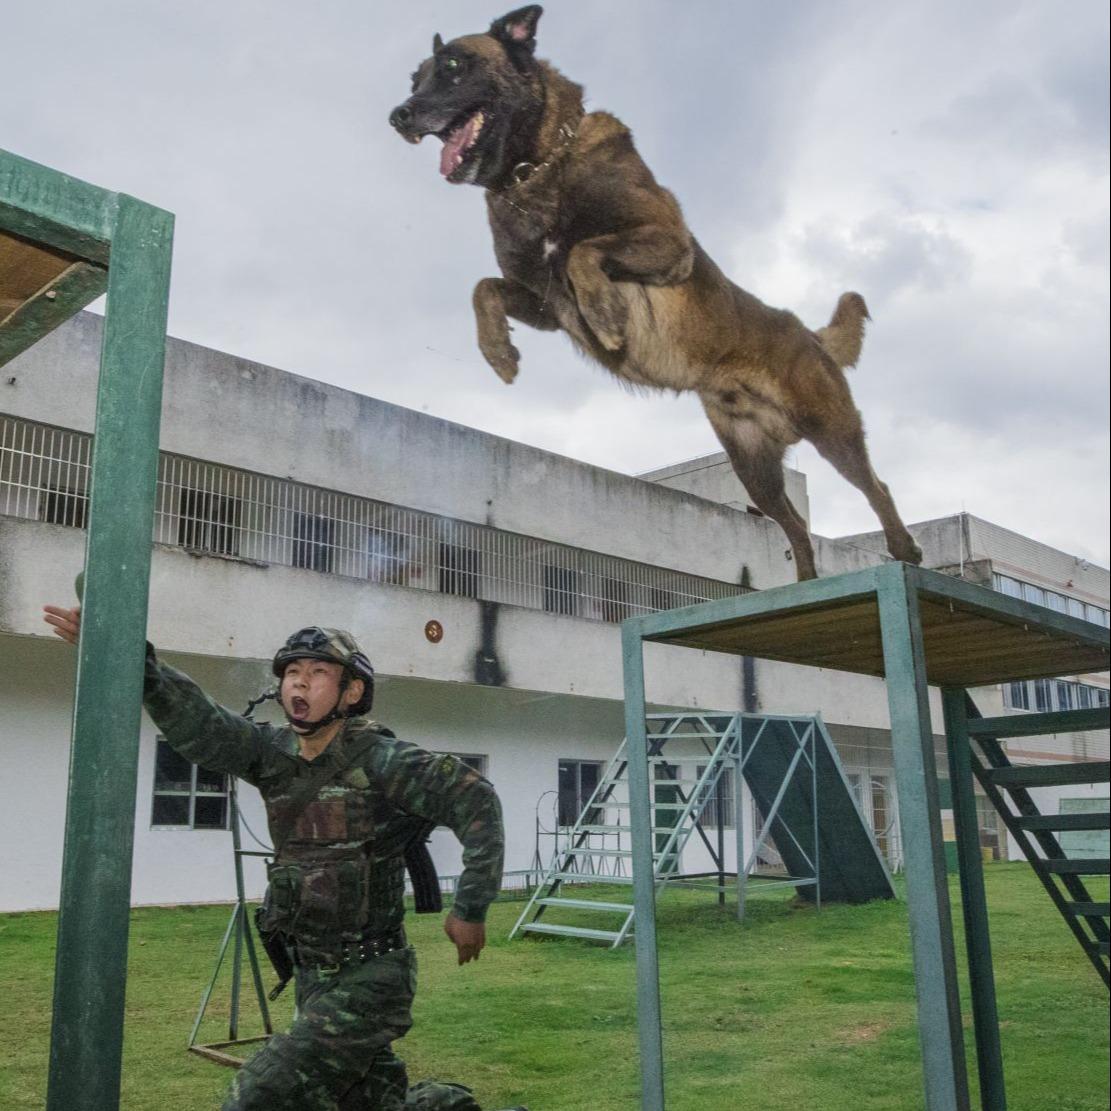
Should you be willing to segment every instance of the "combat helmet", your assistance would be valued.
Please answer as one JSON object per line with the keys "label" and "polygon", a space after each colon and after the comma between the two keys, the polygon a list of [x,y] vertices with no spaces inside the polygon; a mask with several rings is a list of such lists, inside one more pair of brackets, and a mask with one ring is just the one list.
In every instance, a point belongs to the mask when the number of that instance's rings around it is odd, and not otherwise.
{"label": "combat helmet", "polygon": [[340,664],[345,670],[340,686],[340,697],[351,679],[361,679],[364,685],[363,695],[343,713],[334,710],[327,718],[315,723],[309,723],[314,730],[341,716],[360,716],[369,712],[373,704],[374,688],[374,673],[372,665],[351,634],[345,630],[315,626],[301,629],[291,635],[276,653],[272,662],[272,672],[280,679],[289,663],[298,659],[317,659]]}

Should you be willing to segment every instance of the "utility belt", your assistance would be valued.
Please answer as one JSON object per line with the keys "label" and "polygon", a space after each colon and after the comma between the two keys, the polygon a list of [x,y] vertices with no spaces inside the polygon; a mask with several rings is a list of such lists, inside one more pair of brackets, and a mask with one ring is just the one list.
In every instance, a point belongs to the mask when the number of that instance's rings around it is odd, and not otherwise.
{"label": "utility belt", "polygon": [[407,947],[407,939],[403,929],[399,928],[389,934],[365,935],[357,941],[344,941],[324,949],[303,945],[292,939],[290,947],[292,960],[295,967],[328,972],[337,972],[341,970]]}

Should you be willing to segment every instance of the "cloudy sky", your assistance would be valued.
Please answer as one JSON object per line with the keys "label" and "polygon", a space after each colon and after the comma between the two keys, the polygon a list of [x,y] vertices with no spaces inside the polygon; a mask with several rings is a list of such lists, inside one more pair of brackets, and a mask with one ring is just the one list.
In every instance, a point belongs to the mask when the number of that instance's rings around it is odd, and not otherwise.
{"label": "cloudy sky", "polygon": [[[540,24],[538,53],[586,86],[589,108],[607,108],[629,124],[655,176],[679,196],[692,230],[731,278],[770,304],[792,308],[812,327],[823,323],[842,289],[862,291],[875,318],[853,384],[877,467],[909,521],[965,510],[1108,565],[1108,8],[1104,0],[903,0],[763,0],[610,0],[595,4],[552,0]],[[436,30],[446,38],[483,29],[505,9],[467,0],[386,5],[372,0],[43,0],[6,9],[0,85],[0,146],[171,210],[178,216],[170,326],[174,335],[631,474],[718,449],[693,398],[633,397],[575,355],[564,336],[516,331],[523,371],[512,388],[501,384],[475,347],[469,294],[476,279],[496,272],[480,190],[441,181],[436,142],[404,145],[385,123]],[[808,473],[814,530],[830,536],[877,527],[862,497],[803,444],[790,461]]]}

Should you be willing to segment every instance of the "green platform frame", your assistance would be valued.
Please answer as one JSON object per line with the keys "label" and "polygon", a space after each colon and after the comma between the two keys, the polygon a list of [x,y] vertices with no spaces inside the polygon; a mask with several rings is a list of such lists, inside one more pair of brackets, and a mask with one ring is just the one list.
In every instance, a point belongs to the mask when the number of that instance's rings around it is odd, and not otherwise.
{"label": "green platform frame", "polygon": [[102,1111],[119,1105],[132,855],[151,545],[173,230],[173,215],[126,195],[102,189],[0,150],[0,367],[103,293],[107,296],[96,411],[85,568],[82,630],[79,644],[56,959],[47,1103],[48,1111]]}
{"label": "green platform frame", "polygon": [[[944,575],[896,562],[869,569],[635,618],[623,622],[626,734],[628,738],[636,934],[638,1013],[643,1111],[664,1111],[665,1097],[646,741],[645,643],[654,642],[886,677],[903,845],[925,1096],[928,1111],[967,1111],[970,1104],[928,687],[941,686],[948,717],[970,688],[1014,680],[1106,672],[1111,654],[1108,629]],[[978,854],[964,853],[965,927],[979,949],[970,944],[971,982],[984,1107],[1002,1106],[1002,1075],[987,922]],[[968,899],[969,883],[980,897]]]}

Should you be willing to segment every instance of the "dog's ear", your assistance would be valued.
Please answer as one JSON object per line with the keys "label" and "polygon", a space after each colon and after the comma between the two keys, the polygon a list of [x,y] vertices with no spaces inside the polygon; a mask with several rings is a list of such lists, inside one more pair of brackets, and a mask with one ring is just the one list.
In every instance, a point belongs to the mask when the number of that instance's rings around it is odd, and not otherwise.
{"label": "dog's ear", "polygon": [[443,47],[444,43],[439,33],[438,32],[434,34],[432,49],[433,54],[438,53]]}
{"label": "dog's ear", "polygon": [[536,41],[536,27],[544,9],[539,5],[531,5],[515,10],[492,22],[489,33],[507,46],[513,46],[526,49],[530,54],[535,51]]}

